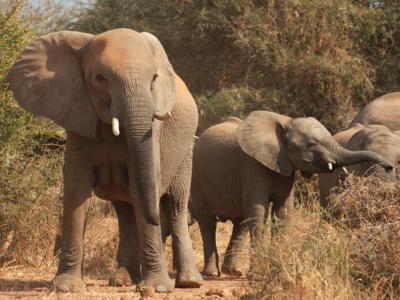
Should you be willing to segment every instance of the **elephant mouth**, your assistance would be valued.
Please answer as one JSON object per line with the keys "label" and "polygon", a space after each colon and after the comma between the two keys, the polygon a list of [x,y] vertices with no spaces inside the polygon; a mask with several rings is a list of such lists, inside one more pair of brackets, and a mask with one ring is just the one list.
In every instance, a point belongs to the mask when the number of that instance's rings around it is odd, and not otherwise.
{"label": "elephant mouth", "polygon": [[346,174],[348,174],[349,173],[345,166],[341,166],[333,162],[328,162],[326,165],[325,170],[329,173],[334,173],[335,169],[340,169]]}

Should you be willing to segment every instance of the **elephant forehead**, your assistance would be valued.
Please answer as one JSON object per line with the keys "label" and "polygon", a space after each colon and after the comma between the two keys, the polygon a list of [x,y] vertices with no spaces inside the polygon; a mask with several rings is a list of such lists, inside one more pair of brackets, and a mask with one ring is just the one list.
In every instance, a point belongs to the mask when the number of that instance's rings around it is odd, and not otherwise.
{"label": "elephant forehead", "polygon": [[295,130],[296,133],[302,136],[311,137],[321,137],[331,136],[330,132],[323,126],[320,122],[313,118],[298,118],[293,121],[293,126]]}
{"label": "elephant forehead", "polygon": [[93,62],[100,62],[105,65],[114,66],[118,66],[139,63],[144,64],[144,63],[152,60],[151,50],[139,33],[132,30],[124,29],[120,29],[116,30],[112,30],[98,35],[91,41],[88,52],[89,56]]}

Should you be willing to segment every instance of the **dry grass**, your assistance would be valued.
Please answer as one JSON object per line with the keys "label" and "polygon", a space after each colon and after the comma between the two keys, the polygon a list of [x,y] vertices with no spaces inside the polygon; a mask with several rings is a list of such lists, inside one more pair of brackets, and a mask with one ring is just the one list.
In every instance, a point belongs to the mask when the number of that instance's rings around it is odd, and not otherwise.
{"label": "dry grass", "polygon": [[253,278],[249,286],[249,294],[260,298],[289,299],[294,298],[333,299],[400,298],[400,183],[387,183],[376,177],[361,178],[357,177],[349,177],[342,187],[338,188],[331,200],[334,205],[335,219],[330,212],[321,212],[317,206],[312,209],[299,208],[294,211],[290,227],[282,234],[273,238],[266,237],[258,246],[254,255],[256,261]]}

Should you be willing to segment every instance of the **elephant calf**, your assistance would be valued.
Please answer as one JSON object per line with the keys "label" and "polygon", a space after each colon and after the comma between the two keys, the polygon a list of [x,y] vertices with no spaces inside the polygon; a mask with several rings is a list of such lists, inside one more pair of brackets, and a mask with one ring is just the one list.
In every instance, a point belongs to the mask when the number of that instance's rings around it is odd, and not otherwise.
{"label": "elephant calf", "polygon": [[[337,133],[334,137],[339,144],[350,150],[369,150],[379,154],[387,160],[391,165],[396,166],[400,160],[400,132],[393,132],[383,125],[369,125],[365,126],[360,124],[355,124],[355,126],[341,132]],[[335,170],[335,172],[331,174],[320,174],[319,177],[320,201],[322,207],[326,207],[329,203],[329,196],[331,189],[337,185],[341,176],[340,170]],[[356,175],[361,176],[367,173],[375,173],[382,174],[389,179],[393,180],[396,179],[396,168],[393,168],[390,172],[386,172],[380,165],[377,165],[373,162],[365,162],[360,164],[354,165],[348,168],[348,171],[353,173]]]}
{"label": "elephant calf", "polygon": [[[340,146],[325,127],[313,118],[293,118],[267,111],[255,111],[244,120],[232,117],[220,124],[211,127],[202,134],[196,144],[194,151],[192,189],[192,204],[195,216],[199,224],[203,241],[204,255],[204,275],[214,276],[219,275],[218,256],[216,245],[216,227],[217,219],[231,220],[234,226],[227,253],[234,253],[242,247],[242,243],[235,243],[235,239],[243,236],[247,232],[242,222],[245,219],[249,228],[252,247],[259,236],[270,205],[272,205],[272,217],[287,218],[286,203],[292,192],[296,170],[312,173],[328,173],[339,167],[370,161],[379,163],[389,171],[394,167],[378,154],[368,151],[350,151]],[[242,266],[235,255],[229,255],[225,257],[222,270],[225,274],[242,274]]]}

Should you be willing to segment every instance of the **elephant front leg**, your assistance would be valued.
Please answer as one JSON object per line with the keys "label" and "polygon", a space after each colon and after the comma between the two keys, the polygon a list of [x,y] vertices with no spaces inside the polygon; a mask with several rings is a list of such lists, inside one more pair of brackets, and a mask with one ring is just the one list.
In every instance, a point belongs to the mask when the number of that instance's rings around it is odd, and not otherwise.
{"label": "elephant front leg", "polygon": [[231,238],[225,253],[224,260],[223,264],[221,269],[223,273],[230,275],[237,276],[243,276],[244,272],[243,267],[243,259],[241,259],[244,253],[244,248],[246,235],[248,231],[247,225],[241,220],[233,220],[233,228]]}
{"label": "elephant front leg", "polygon": [[173,284],[168,275],[163,248],[160,226],[153,225],[146,222],[142,213],[139,203],[135,203],[135,211],[140,253],[142,272],[142,279],[141,286],[150,286],[154,288],[156,292],[165,293],[172,292],[173,288]]}
{"label": "elephant front leg", "polygon": [[291,217],[293,213],[294,204],[294,200],[293,189],[290,189],[286,191],[281,191],[281,193],[274,198],[272,202],[272,224],[273,222],[272,231],[272,236],[280,233],[286,228],[290,225]]}
{"label": "elephant front leg", "polygon": [[133,282],[137,284],[140,283],[140,264],[138,242],[137,237],[136,220],[133,208],[131,204],[118,201],[113,201],[112,203],[117,214],[119,231],[119,243],[117,253],[117,269],[110,278],[109,283],[112,286],[130,286]]}
{"label": "elephant front leg", "polygon": [[188,157],[181,166],[178,171],[178,175],[174,179],[169,190],[170,201],[171,229],[173,248],[174,265],[177,270],[177,275],[175,285],[175,287],[187,288],[200,287],[202,283],[202,277],[195,265],[195,259],[188,227],[188,203],[190,190],[191,176],[191,159],[188,155]]}
{"label": "elephant front leg", "polygon": [[69,152],[69,146],[67,141],[67,148],[64,169],[64,190],[63,213],[63,230],[62,247],[57,275],[54,279],[53,283],[56,291],[65,292],[76,292],[83,291],[85,287],[82,277],[83,249],[83,239],[88,206],[92,190],[92,174],[87,162],[87,160],[82,159],[81,152],[77,152],[73,153]]}

